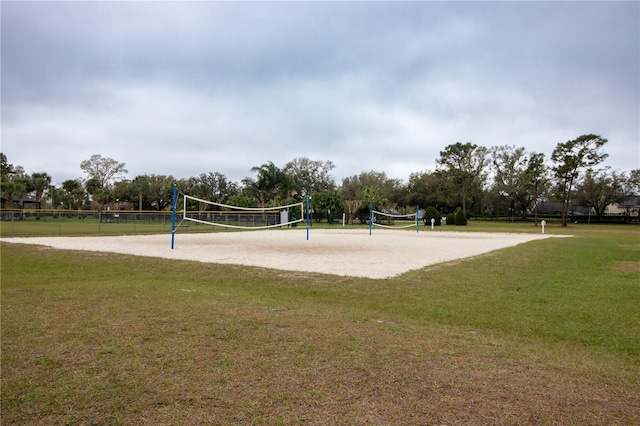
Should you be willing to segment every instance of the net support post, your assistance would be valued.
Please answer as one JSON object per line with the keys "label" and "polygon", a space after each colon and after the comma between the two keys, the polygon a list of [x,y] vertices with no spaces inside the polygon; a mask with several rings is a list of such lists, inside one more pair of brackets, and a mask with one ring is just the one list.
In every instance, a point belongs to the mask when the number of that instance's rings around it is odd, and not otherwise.
{"label": "net support post", "polygon": [[373,219],[373,203],[371,200],[369,204],[370,209],[369,218],[369,234],[372,235]]}
{"label": "net support post", "polygon": [[419,233],[419,206],[417,203],[416,208],[416,232]]}
{"label": "net support post", "polygon": [[173,186],[172,211],[172,225],[171,246],[172,251],[174,248],[175,236],[176,222],[176,218],[177,196],[177,186],[175,183]]}
{"label": "net support post", "polygon": [[309,195],[306,200],[306,221],[305,219],[306,225],[306,238],[307,242],[309,240],[310,220],[310,202],[311,198]]}

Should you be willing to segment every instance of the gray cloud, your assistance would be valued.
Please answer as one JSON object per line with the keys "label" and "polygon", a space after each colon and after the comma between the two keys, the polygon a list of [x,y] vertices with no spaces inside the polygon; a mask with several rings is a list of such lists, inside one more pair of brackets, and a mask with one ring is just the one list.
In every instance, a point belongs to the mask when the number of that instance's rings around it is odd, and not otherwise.
{"label": "gray cloud", "polygon": [[271,161],[280,166],[296,157],[333,161],[337,179],[369,170],[384,171],[393,178],[407,179],[410,173],[433,168],[440,151],[449,144],[464,140],[487,146],[512,144],[549,155],[556,144],[592,132],[608,138],[609,165],[626,170],[640,167],[639,4],[634,2],[461,2],[360,3],[94,2],[9,2],[2,5],[2,149],[11,163],[24,166],[27,172],[48,171],[56,182],[81,176],[80,162],[96,153],[125,162],[131,177],[141,174],[172,174],[178,179],[216,170],[237,181],[251,175],[249,168]]}

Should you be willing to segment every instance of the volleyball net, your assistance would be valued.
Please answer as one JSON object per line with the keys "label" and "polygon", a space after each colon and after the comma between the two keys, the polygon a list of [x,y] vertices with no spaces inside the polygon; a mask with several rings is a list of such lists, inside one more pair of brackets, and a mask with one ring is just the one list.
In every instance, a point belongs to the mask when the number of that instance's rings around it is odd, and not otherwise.
{"label": "volleyball net", "polygon": [[[255,207],[242,207],[210,201],[180,193],[180,195],[174,186],[172,229],[172,249],[174,245],[175,232],[184,222],[188,222],[215,227],[237,230],[262,230],[274,228],[295,227],[300,223],[307,222],[307,240],[308,238],[309,214],[309,203],[301,202],[285,205],[261,208]],[[199,210],[189,210],[189,206],[197,205]]]}
{"label": "volleyball net", "polygon": [[409,214],[394,214],[387,212],[378,211],[373,209],[373,203],[370,203],[370,212],[369,216],[370,232],[371,233],[374,226],[382,228],[393,229],[402,229],[415,227],[417,233],[419,231],[419,206],[416,206],[416,211]]}

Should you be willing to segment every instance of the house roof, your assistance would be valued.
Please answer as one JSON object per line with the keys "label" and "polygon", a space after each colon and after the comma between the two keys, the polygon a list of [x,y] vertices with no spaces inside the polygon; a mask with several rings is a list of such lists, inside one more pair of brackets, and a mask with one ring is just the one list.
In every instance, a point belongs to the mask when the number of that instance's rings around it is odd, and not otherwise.
{"label": "house roof", "polygon": [[[16,202],[31,203],[35,203],[39,202],[34,198],[28,197],[23,197],[21,198],[15,198],[12,200]],[[7,199],[8,198],[3,195],[0,195],[0,198],[3,200],[1,201],[6,201]]]}
{"label": "house roof", "polygon": [[[24,197],[22,198],[16,198],[12,200],[14,201],[12,202],[21,204],[28,203],[36,204],[37,200],[31,197]],[[3,204],[7,199],[8,198],[1,194],[0,199],[1,200]]]}
{"label": "house roof", "polygon": [[619,207],[636,207],[640,206],[640,196],[632,196],[634,197],[630,197],[623,201],[619,203],[618,204]]}
{"label": "house roof", "polygon": [[[535,209],[538,213],[561,213],[563,209],[563,202],[548,201],[538,203]],[[569,201],[569,203],[568,211],[574,214],[581,214],[588,215],[591,209],[592,208],[588,207],[579,206]]]}

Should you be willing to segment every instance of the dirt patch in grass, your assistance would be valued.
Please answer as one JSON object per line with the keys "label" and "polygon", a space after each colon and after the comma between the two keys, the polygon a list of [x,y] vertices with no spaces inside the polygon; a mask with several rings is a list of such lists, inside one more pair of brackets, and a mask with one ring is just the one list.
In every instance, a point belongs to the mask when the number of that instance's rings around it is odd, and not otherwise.
{"label": "dirt patch in grass", "polygon": [[634,273],[640,273],[640,262],[614,262],[611,267],[612,270],[617,270],[615,271]]}
{"label": "dirt patch in grass", "polygon": [[47,344],[37,354],[13,340],[3,343],[3,353],[12,355],[2,372],[5,377],[3,403],[3,424],[20,424],[28,419],[30,424],[338,424],[505,424],[575,424],[630,424],[640,419],[640,407],[631,374],[620,376],[595,364],[578,348],[539,347],[532,352],[535,342],[508,342],[499,337],[453,327],[424,327],[377,318],[338,320],[291,309],[218,308],[212,311],[169,316],[146,309],[108,320],[109,304],[90,308],[96,315],[72,314],[70,324],[85,324],[79,329],[62,324],[48,328]]}

